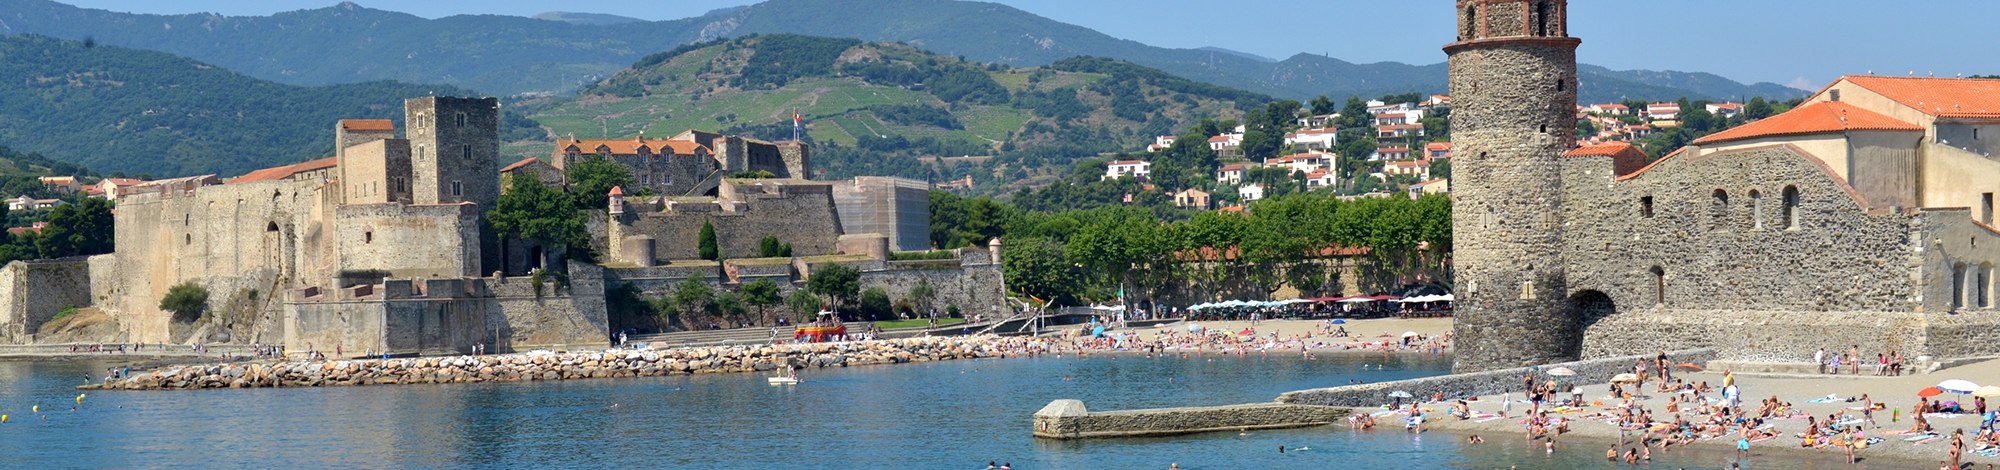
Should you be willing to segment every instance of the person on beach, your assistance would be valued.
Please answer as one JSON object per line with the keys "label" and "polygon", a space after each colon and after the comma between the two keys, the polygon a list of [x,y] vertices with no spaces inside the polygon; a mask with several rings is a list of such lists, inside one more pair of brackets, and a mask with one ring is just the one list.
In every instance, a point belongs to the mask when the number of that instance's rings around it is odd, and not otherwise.
{"label": "person on beach", "polygon": [[1823,347],[1816,350],[1814,357],[1814,362],[1816,365],[1816,373],[1821,374],[1827,373],[1825,368],[1826,362],[1825,351]]}
{"label": "person on beach", "polygon": [[1961,460],[1965,445],[1964,438],[1964,432],[1962,428],[1956,430],[1951,439],[1951,446],[1949,451],[1950,467],[1955,469],[1960,467]]}
{"label": "person on beach", "polygon": [[1872,416],[1872,412],[1874,409],[1874,404],[1869,395],[1864,393],[1861,398],[1863,406],[1862,411],[1864,423],[1879,429],[1879,424],[1876,423]]}

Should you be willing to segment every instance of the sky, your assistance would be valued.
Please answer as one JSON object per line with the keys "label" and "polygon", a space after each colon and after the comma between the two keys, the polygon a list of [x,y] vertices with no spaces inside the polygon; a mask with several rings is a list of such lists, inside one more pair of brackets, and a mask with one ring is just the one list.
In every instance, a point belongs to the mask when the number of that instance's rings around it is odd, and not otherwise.
{"label": "sky", "polygon": [[[1771,82],[1814,90],[1843,74],[2000,75],[2000,29],[1991,25],[2000,15],[2000,1],[1988,0],[1672,0],[1660,3],[1619,0],[1577,0],[1570,2],[1572,36],[1583,38],[1580,61],[1617,69],[1705,71],[1746,83]],[[1357,63],[1391,61],[1425,65],[1444,61],[1440,46],[1454,37],[1451,0],[1233,0],[1229,1],[1139,0],[996,0],[1037,15],[1156,46],[1183,48],[1217,47],[1282,59],[1299,53],[1322,54]],[[364,6],[434,18],[459,14],[531,15],[549,11],[606,13],[650,20],[666,20],[697,16],[714,9],[747,4],[750,0],[445,0],[355,0]],[[335,0],[56,0],[84,7],[157,14],[209,12],[238,16],[331,6]]]}

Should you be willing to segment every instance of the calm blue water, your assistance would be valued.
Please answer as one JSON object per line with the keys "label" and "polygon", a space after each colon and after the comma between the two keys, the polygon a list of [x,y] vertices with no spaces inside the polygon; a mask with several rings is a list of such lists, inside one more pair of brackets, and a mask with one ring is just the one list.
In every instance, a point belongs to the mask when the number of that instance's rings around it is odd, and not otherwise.
{"label": "calm blue water", "polygon": [[[110,362],[0,362],[0,410],[13,421],[0,426],[0,468],[117,468],[150,467],[259,468],[850,468],[975,469],[995,460],[1018,469],[1163,469],[1176,462],[1184,468],[1618,468],[1602,461],[1602,446],[1546,455],[1517,436],[1490,436],[1487,445],[1468,446],[1449,434],[1357,433],[1331,428],[1113,440],[1057,441],[1032,438],[1030,415],[1054,399],[1075,398],[1098,410],[1262,402],[1289,390],[1442,374],[1449,368],[1448,358],[1327,356],[1310,360],[1289,356],[1199,359],[1089,358],[997,359],[807,371],[800,387],[772,387],[759,376],[740,374],[493,384],[91,393],[73,413],[81,373],[99,374]],[[1656,457],[1650,468],[1725,468],[1730,452],[1677,453]],[[1781,468],[1847,468],[1836,458],[1818,462],[1791,460],[1769,462]],[[1387,363],[1386,370],[1360,371],[1361,363]],[[1277,446],[1311,449],[1279,454]]]}

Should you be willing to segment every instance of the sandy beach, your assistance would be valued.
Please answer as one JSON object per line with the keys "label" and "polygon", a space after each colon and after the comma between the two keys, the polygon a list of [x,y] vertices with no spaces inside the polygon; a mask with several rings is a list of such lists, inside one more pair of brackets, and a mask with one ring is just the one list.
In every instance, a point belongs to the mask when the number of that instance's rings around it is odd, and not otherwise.
{"label": "sandy beach", "polygon": [[[1736,380],[1746,407],[1754,408],[1759,401],[1773,397],[1792,404],[1795,408],[1820,418],[1843,412],[1858,419],[1860,402],[1845,402],[1845,398],[1866,395],[1889,408],[1875,413],[1876,425],[1863,425],[1867,437],[1884,437],[1884,441],[1856,452],[1863,460],[1874,458],[1879,466],[1885,459],[1928,468],[1947,458],[1950,445],[1948,439],[1921,444],[1902,440],[1905,436],[1884,433],[1909,429],[1912,425],[1910,411],[1918,401],[1917,391],[1950,379],[1962,379],[1984,384],[2000,376],[2000,360],[1992,360],[1919,375],[1880,378],[1864,368],[1861,375],[1737,375]],[[1559,440],[1558,449],[1564,452],[1602,452],[1609,443],[1621,440],[1619,427],[1608,422],[1578,419],[1594,411],[1618,414],[1617,401],[1608,399],[1608,384],[1585,384],[1585,399],[1604,402],[1586,411],[1561,414],[1573,420],[1570,431]],[[1519,402],[1523,395],[1515,393],[1513,411],[1507,418],[1462,420],[1444,415],[1450,403],[1429,403],[1424,406],[1437,410],[1424,425],[1426,430],[1479,435],[1487,439],[1524,439],[1527,434],[1521,421],[1528,406]],[[1802,452],[1838,457],[1844,454],[1839,448],[1814,449],[1800,446],[1803,439],[1793,436],[1806,430],[1807,419],[1778,419],[1769,421],[1782,436],[1750,444],[1753,463],[1757,455]],[[1973,437],[1982,422],[1978,414],[1929,418],[1934,429],[1946,435],[1963,428],[1967,434],[1967,452],[1960,462],[1974,464],[1968,468],[1983,469],[1988,464],[2000,464],[2000,457],[1987,457],[1973,451]],[[1655,420],[1670,421],[1676,414],[1665,412],[1667,399],[1664,393],[1636,401],[1640,406],[1653,411]],[[1719,388],[1725,378],[1721,370],[1678,374],[1674,377]],[[1470,404],[1474,414],[1499,412],[1500,396],[1485,396]],[[1695,441],[1692,445],[1715,449],[1733,449],[1737,440],[1733,437]],[[1400,421],[1383,420],[1375,432],[1402,432]],[[1619,452],[1639,447],[1637,436],[1622,439]],[[1970,409],[1972,397],[1944,394],[1936,399],[1961,401]],[[1811,403],[1831,394],[1841,399],[1827,403]],[[1681,415],[1700,422],[1685,408]],[[1896,409],[1902,410],[1900,419],[1891,421]],[[1655,444],[1653,452],[1664,451]],[[1719,391],[1708,396],[1719,397]]]}

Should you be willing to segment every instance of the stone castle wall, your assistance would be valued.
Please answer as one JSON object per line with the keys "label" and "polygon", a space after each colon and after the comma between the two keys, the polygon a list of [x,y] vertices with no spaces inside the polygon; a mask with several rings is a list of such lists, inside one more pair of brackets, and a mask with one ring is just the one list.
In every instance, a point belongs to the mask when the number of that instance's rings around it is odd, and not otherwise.
{"label": "stone castle wall", "polygon": [[480,246],[477,242],[480,229],[478,207],[471,204],[427,205],[390,204],[342,205],[335,210],[334,237],[338,247],[338,265],[348,272],[363,271],[371,273],[369,277],[422,278],[479,277]]}
{"label": "stone castle wall", "polygon": [[159,310],[158,303],[172,286],[189,280],[205,286],[210,292],[209,311],[223,311],[234,298],[247,300],[251,291],[267,294],[259,296],[257,311],[277,311],[269,293],[300,286],[301,277],[316,261],[331,263],[331,253],[314,253],[304,241],[316,226],[311,220],[314,204],[320,201],[313,191],[320,183],[305,178],[263,182],[206,186],[191,189],[167,188],[122,196],[114,216],[116,252],[109,279],[89,283],[96,295],[104,298],[100,305],[127,327],[132,341],[171,342],[169,327],[170,314]]}
{"label": "stone castle wall", "polygon": [[90,261],[82,256],[52,260],[10,262],[0,269],[0,343],[24,343],[45,323],[52,319],[64,308],[94,306],[91,293],[78,287],[92,285]]}
{"label": "stone castle wall", "polygon": [[[612,246],[624,237],[647,235],[654,240],[655,265],[670,260],[699,259],[699,232],[704,223],[713,224],[724,257],[750,257],[758,255],[759,243],[764,236],[777,236],[781,242],[792,244],[796,255],[804,256],[831,253],[841,232],[829,185],[794,181],[785,181],[768,189],[727,194],[715,202],[697,202],[673,201],[660,211],[652,211],[644,204],[632,204],[632,209],[618,219],[610,232]],[[737,183],[725,183],[726,191]]]}

